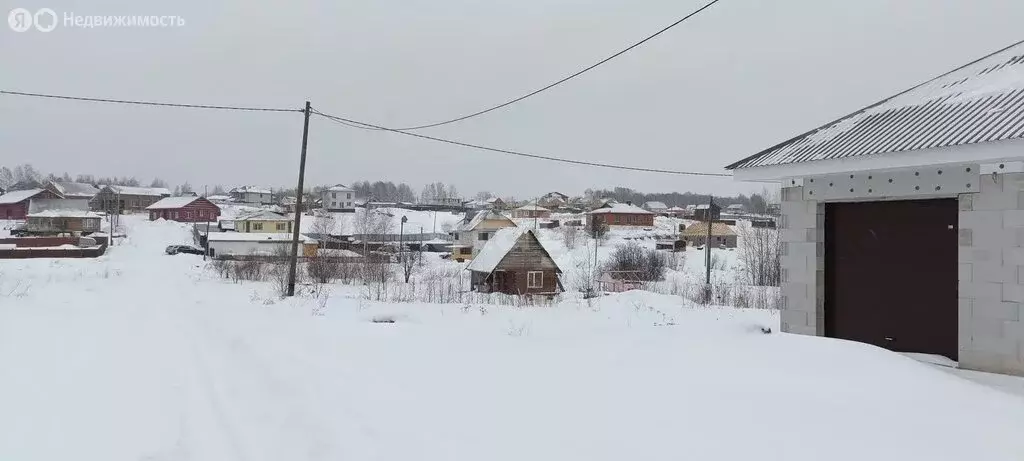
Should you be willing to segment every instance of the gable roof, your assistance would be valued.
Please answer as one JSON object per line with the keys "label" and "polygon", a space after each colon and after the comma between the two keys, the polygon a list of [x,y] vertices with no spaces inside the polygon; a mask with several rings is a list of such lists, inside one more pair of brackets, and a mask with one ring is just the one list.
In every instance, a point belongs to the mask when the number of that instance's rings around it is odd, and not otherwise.
{"label": "gable roof", "polygon": [[25,217],[32,218],[101,218],[102,216],[94,212],[88,210],[68,209],[50,209],[29,214]]}
{"label": "gable roof", "polygon": [[469,231],[473,230],[485,220],[500,220],[507,221],[510,226],[515,226],[515,224],[512,220],[500,213],[492,210],[488,210],[477,213],[468,223],[460,227],[460,231]]}
{"label": "gable roof", "polygon": [[523,211],[538,211],[542,212],[551,211],[547,208],[546,208],[536,205],[531,205],[526,205],[516,208],[516,210]]}
{"label": "gable roof", "polygon": [[645,203],[645,207],[649,209],[666,209],[668,208],[666,204],[662,202],[658,201],[649,201]]}
{"label": "gable roof", "polygon": [[330,187],[324,190],[334,192],[355,192],[355,190],[341,184],[337,184],[335,185]]}
{"label": "gable roof", "polygon": [[176,209],[181,208],[201,199],[209,201],[201,197],[184,196],[180,197],[167,197],[162,199],[145,208],[148,210],[167,209]]}
{"label": "gable roof", "polygon": [[252,185],[247,185],[245,186],[239,186],[231,189],[228,193],[247,193],[268,194],[272,194],[271,190]]}
{"label": "gable roof", "polygon": [[293,219],[268,210],[260,210],[241,214],[234,218],[235,221],[245,221],[249,220],[268,221],[290,221]]}
{"label": "gable roof", "polygon": [[11,191],[3,195],[0,195],[0,204],[15,204],[31,198],[40,193],[43,192],[43,189],[36,188],[32,189]]}
{"label": "gable roof", "polygon": [[[681,234],[685,236],[707,236],[707,222],[698,222],[687,227]],[[719,222],[712,222],[711,233],[714,236],[727,236],[736,235],[736,234],[729,225]]]}
{"label": "gable roof", "polygon": [[104,186],[104,187],[115,193],[126,195],[151,196],[170,196],[171,192],[165,188],[151,188],[127,186],[112,185]]}
{"label": "gable roof", "polygon": [[1020,138],[1024,137],[1024,40],[922,84],[762,151],[725,167],[732,170],[756,167],[793,164],[813,161],[900,152]]}
{"label": "gable roof", "polygon": [[591,211],[590,214],[616,213],[629,214],[654,214],[649,211],[639,207],[632,205],[621,203],[615,203]]}
{"label": "gable roof", "polygon": [[91,198],[99,192],[99,189],[90,184],[86,183],[71,182],[51,181],[51,183],[55,189],[67,198]]}
{"label": "gable roof", "polygon": [[473,259],[467,267],[469,271],[490,273],[494,271],[505,257],[516,245],[522,238],[532,238],[538,243],[549,259],[555,264],[557,272],[561,272],[550,252],[536,236],[532,230],[518,227],[511,227],[498,230],[494,235]]}

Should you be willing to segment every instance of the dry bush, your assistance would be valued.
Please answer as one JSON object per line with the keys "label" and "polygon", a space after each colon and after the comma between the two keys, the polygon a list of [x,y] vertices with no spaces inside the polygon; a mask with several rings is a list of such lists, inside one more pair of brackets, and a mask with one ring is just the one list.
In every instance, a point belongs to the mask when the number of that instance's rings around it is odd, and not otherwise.
{"label": "dry bush", "polygon": [[636,271],[640,281],[658,281],[664,279],[665,272],[669,264],[669,260],[665,253],[650,249],[646,249],[633,242],[616,247],[612,253],[609,261],[605,264],[604,269],[608,271]]}
{"label": "dry bush", "polygon": [[579,242],[580,237],[580,230],[573,226],[562,226],[559,231],[561,234],[561,238],[563,243],[567,249],[572,249],[576,248]]}

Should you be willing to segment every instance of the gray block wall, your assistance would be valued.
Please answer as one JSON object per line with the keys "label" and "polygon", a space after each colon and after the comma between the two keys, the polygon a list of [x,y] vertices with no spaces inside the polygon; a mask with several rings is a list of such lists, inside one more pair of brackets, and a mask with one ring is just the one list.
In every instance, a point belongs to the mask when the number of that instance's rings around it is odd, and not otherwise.
{"label": "gray block wall", "polygon": [[[1001,373],[1024,375],[1024,173],[982,174],[979,192],[959,194],[959,279],[958,312],[959,364],[961,368]],[[810,335],[824,335],[823,318],[824,290],[824,204],[818,201],[803,199],[803,187],[798,186],[782,188],[782,216],[779,224],[782,234],[781,330],[785,332]]]}

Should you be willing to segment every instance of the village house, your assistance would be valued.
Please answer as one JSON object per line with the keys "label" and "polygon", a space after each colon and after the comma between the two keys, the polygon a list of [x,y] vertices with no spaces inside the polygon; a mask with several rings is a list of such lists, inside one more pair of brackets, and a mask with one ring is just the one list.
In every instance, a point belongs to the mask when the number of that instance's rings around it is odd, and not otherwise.
{"label": "village house", "polygon": [[31,234],[54,235],[62,233],[69,233],[83,235],[87,235],[93,232],[100,232],[102,217],[98,214],[89,210],[73,209],[51,209],[28,214],[26,218],[26,231]]}
{"label": "village house", "polygon": [[226,195],[211,195],[206,197],[210,202],[218,205],[230,203],[232,200],[230,196]]}
{"label": "village house", "polygon": [[53,199],[60,199],[63,197],[52,190],[48,189],[35,188],[26,190],[12,190],[0,196],[0,219],[13,220],[24,220],[29,213],[33,201]]}
{"label": "village house", "polygon": [[734,215],[742,215],[747,213],[746,207],[742,204],[731,204],[726,207],[725,210],[728,213]]}
{"label": "village house", "polygon": [[228,193],[231,198],[235,202],[253,205],[271,205],[275,203],[273,192],[269,189],[262,188],[257,186],[248,185],[232,188]]}
{"label": "village house", "polygon": [[781,330],[787,332],[857,341],[897,351],[945,356],[962,368],[1024,375],[1024,277],[1017,275],[1024,263],[1024,250],[1019,247],[1024,230],[1024,46],[1019,43],[727,166],[738,181],[782,181],[781,231]]}
{"label": "village house", "polygon": [[322,205],[324,209],[334,212],[355,212],[355,190],[340,184],[322,190],[321,195]]}
{"label": "village house", "polygon": [[[737,234],[729,225],[719,222],[713,222],[711,228],[711,245],[714,247],[737,248]],[[699,222],[687,226],[681,233],[682,240],[685,241],[687,246],[703,246],[707,239],[708,227],[708,222]]]}
{"label": "village house", "polygon": [[547,208],[535,205],[526,205],[521,207],[517,208],[512,211],[513,217],[523,219],[527,218],[532,219],[546,219],[551,217],[551,211]]}
{"label": "village house", "polygon": [[472,259],[495,233],[499,229],[517,226],[512,220],[498,212],[491,210],[479,212],[475,214],[467,214],[468,221],[464,220],[452,234],[454,242],[451,247],[452,254],[451,258],[458,261],[463,261]]}
{"label": "village house", "polygon": [[570,196],[559,192],[553,191],[542,196],[538,199],[537,204],[544,207],[552,209],[556,209],[569,205]]}
{"label": "village house", "polygon": [[591,219],[609,226],[626,226],[649,227],[654,226],[654,213],[635,206],[628,203],[615,203],[604,207],[593,210],[588,213]]}
{"label": "village house", "polygon": [[[290,255],[294,236],[290,233],[278,232],[252,233],[226,232],[211,232],[207,238],[210,256],[214,258],[228,256],[263,256]],[[305,257],[311,257],[316,255],[318,245],[317,241],[305,235],[300,235],[299,255]]]}
{"label": "village house", "polygon": [[293,229],[292,225],[293,221],[292,218],[267,210],[261,210],[240,215],[234,219],[233,230],[240,233],[279,233],[277,232],[290,233]]}
{"label": "village house", "polygon": [[220,209],[217,205],[202,197],[184,196],[186,197],[169,197],[162,199],[146,208],[149,213],[149,219],[153,221],[160,219],[171,220],[181,222],[207,222],[216,221],[220,213]]}
{"label": "village house", "polygon": [[712,203],[710,204],[700,204],[694,206],[692,218],[701,221],[709,221],[707,220],[715,221],[721,219],[721,207],[716,204]]}
{"label": "village house", "polygon": [[486,293],[502,293],[514,295],[553,295],[564,291],[558,276],[562,271],[532,230],[513,227],[498,229],[467,267],[471,274],[471,286],[474,291]]}
{"label": "village house", "polygon": [[170,191],[165,188],[151,188],[124,186],[109,185],[101,187],[97,193],[91,200],[91,206],[94,211],[102,211],[114,213],[135,212],[142,212],[149,206],[171,195]]}
{"label": "village house", "polygon": [[687,211],[685,208],[674,206],[665,210],[665,214],[672,217],[681,218],[687,216]]}
{"label": "village house", "polygon": [[643,208],[653,213],[658,214],[667,214],[667,210],[669,209],[665,203],[657,201],[649,201],[644,204]]}

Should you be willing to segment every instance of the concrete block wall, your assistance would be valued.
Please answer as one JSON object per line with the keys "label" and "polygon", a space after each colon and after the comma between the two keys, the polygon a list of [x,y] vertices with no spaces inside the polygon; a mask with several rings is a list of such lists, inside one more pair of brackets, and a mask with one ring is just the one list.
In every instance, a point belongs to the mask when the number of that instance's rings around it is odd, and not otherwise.
{"label": "concrete block wall", "polygon": [[824,208],[816,201],[803,201],[803,191],[801,186],[782,188],[781,218],[779,224],[781,235],[781,307],[781,330],[785,332],[810,335],[824,335],[823,310],[824,253],[823,249],[824,235]]}
{"label": "concrete block wall", "polygon": [[959,300],[959,363],[961,368],[1024,375],[1024,271],[1024,174],[1020,173],[981,174],[979,192],[959,195]]}
{"label": "concrete block wall", "polygon": [[[1024,375],[1024,173],[982,174],[979,192],[959,194],[958,239],[958,315],[959,367],[967,369]],[[779,223],[782,241],[781,328],[783,332],[824,336],[824,204],[818,201],[804,200],[802,186],[782,188],[782,216]]]}

